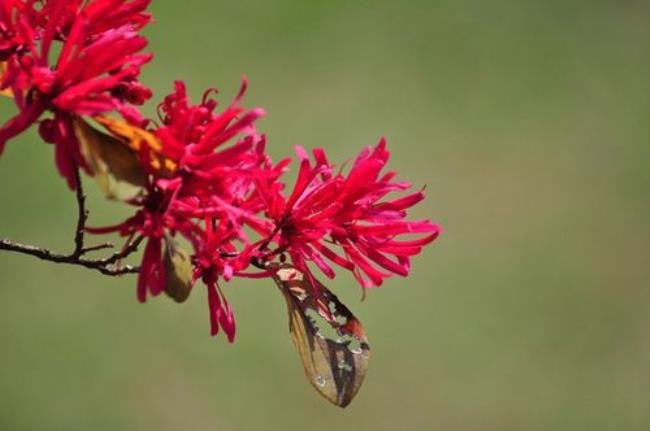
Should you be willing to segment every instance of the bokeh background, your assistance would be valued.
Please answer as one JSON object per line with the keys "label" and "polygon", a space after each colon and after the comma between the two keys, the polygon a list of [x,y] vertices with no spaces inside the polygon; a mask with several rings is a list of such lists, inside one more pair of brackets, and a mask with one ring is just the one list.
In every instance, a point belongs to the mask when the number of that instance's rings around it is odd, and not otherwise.
{"label": "bokeh background", "polygon": [[[392,167],[418,186],[427,185],[428,200],[414,212],[414,217],[429,217],[445,226],[445,235],[416,259],[409,279],[392,279],[361,302],[359,288],[343,274],[331,286],[365,323],[373,350],[371,369],[359,396],[346,411],[328,405],[307,383],[289,337],[284,300],[270,283],[255,280],[233,283],[225,288],[238,318],[238,339],[234,345],[209,337],[204,291],[197,289],[188,303],[179,307],[163,297],[143,305],[135,302],[135,278],[110,279],[91,272],[4,253],[0,257],[0,429],[7,430],[395,430],[650,430],[650,204],[650,4],[643,1],[509,1],[449,0],[405,1],[272,1],[156,0],[151,8],[158,22],[147,30],[156,59],[142,77],[160,95],[167,93],[174,79],[184,78],[197,98],[207,86],[219,86],[224,103],[236,93],[242,73],[251,78],[247,106],[263,106],[269,111],[259,128],[269,134],[271,155],[278,158],[291,152],[294,144],[326,147],[334,160],[344,161],[385,134],[393,151]],[[70,248],[75,216],[74,199],[54,172],[51,147],[39,143],[33,131],[9,144],[0,163],[0,235],[61,250]],[[127,214],[119,205],[105,202],[89,182],[91,224],[109,223]],[[0,106],[4,118],[12,112],[6,100]]]}

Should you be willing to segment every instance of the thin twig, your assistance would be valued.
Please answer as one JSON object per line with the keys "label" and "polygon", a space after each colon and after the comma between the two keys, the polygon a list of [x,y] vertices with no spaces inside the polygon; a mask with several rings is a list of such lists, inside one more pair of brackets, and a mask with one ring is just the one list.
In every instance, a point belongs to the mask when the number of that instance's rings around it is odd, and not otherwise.
{"label": "thin twig", "polygon": [[78,216],[75,237],[75,249],[72,255],[79,257],[84,254],[84,242],[85,226],[88,216],[88,212],[85,207],[86,196],[84,194],[79,168],[75,169],[76,192],[76,196],[78,211]]}
{"label": "thin twig", "polygon": [[90,246],[83,248],[83,253],[84,255],[91,252],[107,249],[110,249],[114,247],[113,243],[107,242],[106,243],[100,244],[94,246]]}
{"label": "thin twig", "polygon": [[8,239],[0,238],[0,250],[11,251],[36,257],[42,260],[58,263],[80,266],[98,271],[105,275],[114,276],[126,274],[138,273],[140,268],[136,266],[126,265],[120,265],[119,261],[136,252],[144,237],[139,236],[120,251],[102,259],[90,259],[83,256],[87,253],[114,247],[111,243],[106,243],[85,247],[85,234],[88,212],[85,206],[86,198],[83,189],[79,169],[75,173],[78,216],[74,240],[74,250],[69,254],[60,254],[45,248],[31,245],[22,244]]}
{"label": "thin twig", "polygon": [[58,263],[80,266],[96,270],[104,274],[114,276],[138,272],[140,268],[129,265],[121,266],[116,267],[106,261],[109,259],[88,259],[74,254],[66,255],[53,252],[47,249],[31,245],[27,245],[19,243],[6,239],[0,238],[0,250],[10,251],[33,256],[43,260]]}
{"label": "thin twig", "polygon": [[103,264],[110,265],[114,264],[118,261],[127,257],[136,251],[141,243],[145,237],[139,236],[133,241],[121,251],[117,252],[110,256],[102,260]]}

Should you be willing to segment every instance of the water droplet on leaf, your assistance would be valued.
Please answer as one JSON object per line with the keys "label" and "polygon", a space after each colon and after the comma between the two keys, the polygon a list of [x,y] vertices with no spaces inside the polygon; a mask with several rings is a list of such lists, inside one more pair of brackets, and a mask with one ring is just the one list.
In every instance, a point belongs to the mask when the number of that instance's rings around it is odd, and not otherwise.
{"label": "water droplet on leaf", "polygon": [[320,387],[324,387],[326,384],[326,380],[321,376],[316,376],[315,380],[316,384]]}
{"label": "water droplet on leaf", "polygon": [[351,353],[356,354],[362,354],[363,352],[363,350],[361,348],[357,347],[356,348],[352,348],[350,349]]}

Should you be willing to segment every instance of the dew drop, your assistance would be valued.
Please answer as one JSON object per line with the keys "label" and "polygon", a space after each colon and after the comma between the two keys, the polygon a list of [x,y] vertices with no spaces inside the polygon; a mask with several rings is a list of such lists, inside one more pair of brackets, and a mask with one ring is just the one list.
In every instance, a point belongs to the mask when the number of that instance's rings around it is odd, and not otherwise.
{"label": "dew drop", "polygon": [[356,354],[362,354],[363,352],[363,350],[361,348],[357,347],[350,349],[351,353]]}
{"label": "dew drop", "polygon": [[326,385],[326,380],[321,376],[316,376],[315,381],[317,385],[318,386],[322,388],[323,387]]}

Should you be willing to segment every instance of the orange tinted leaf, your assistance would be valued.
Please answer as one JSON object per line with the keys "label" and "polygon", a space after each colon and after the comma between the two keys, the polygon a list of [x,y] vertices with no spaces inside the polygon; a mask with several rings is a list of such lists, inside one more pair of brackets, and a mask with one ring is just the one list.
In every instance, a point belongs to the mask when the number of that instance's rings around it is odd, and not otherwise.
{"label": "orange tinted leaf", "polygon": [[103,126],[115,137],[123,141],[128,147],[137,152],[141,151],[144,144],[151,155],[151,167],[155,170],[165,172],[172,173],[176,170],[177,166],[172,160],[166,158],[161,154],[162,146],[157,137],[153,134],[141,128],[131,125],[124,121],[117,119],[104,116],[97,116],[93,119]]}
{"label": "orange tinted leaf", "polygon": [[164,265],[166,273],[165,293],[177,302],[182,303],[188,298],[192,288],[193,282],[193,266],[190,257],[186,251],[178,247],[170,238],[166,243],[164,259]]}
{"label": "orange tinted leaf", "polygon": [[301,359],[307,379],[320,394],[337,406],[345,407],[352,401],[359,389],[367,372],[370,355],[370,347],[361,323],[333,293],[319,283],[319,298],[314,302],[312,285],[304,274],[295,268],[288,265],[280,265],[274,278],[287,302],[292,339]]}
{"label": "orange tinted leaf", "polygon": [[75,118],[73,123],[76,135],[79,141],[82,154],[100,187],[108,198],[113,199],[128,200],[140,193],[145,183],[145,173],[142,168],[136,153],[127,147],[119,140],[95,129],[81,118]]}

